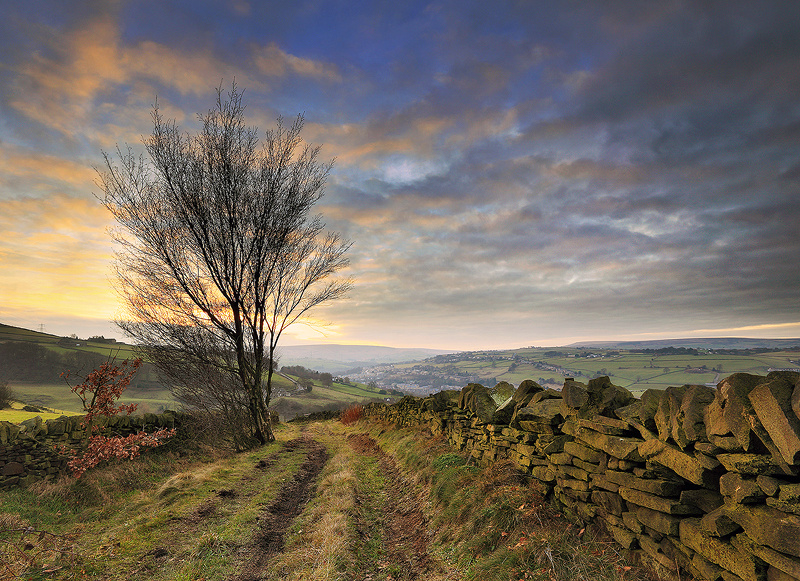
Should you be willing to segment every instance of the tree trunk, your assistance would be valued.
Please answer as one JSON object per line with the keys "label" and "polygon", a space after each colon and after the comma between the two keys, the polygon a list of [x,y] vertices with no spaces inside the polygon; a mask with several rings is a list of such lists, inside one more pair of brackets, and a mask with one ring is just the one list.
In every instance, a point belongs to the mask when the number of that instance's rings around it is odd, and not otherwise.
{"label": "tree trunk", "polygon": [[265,424],[264,422],[264,427],[266,439],[267,443],[275,441],[275,437],[272,428],[271,419],[269,414],[267,414],[267,418]]}
{"label": "tree trunk", "polygon": [[268,360],[268,369],[266,389],[266,393],[261,395],[261,400],[264,405],[267,421],[267,428],[269,436],[269,442],[274,441],[275,437],[272,431],[271,419],[271,415],[268,408],[271,397],[271,392],[273,372],[274,362],[274,354],[275,346],[274,341],[270,341]]}
{"label": "tree trunk", "polygon": [[259,417],[259,425],[260,431],[259,440],[261,444],[273,442],[275,439],[271,426],[271,420],[269,412],[265,404],[265,400],[263,396],[262,384],[258,380],[256,390],[256,399],[258,407]]}
{"label": "tree trunk", "polygon": [[261,385],[260,381],[254,381],[248,386],[249,406],[251,419],[253,423],[254,436],[260,445],[265,444],[274,440],[274,436],[271,429],[269,419],[265,412],[265,408],[263,404],[263,398],[261,394]]}

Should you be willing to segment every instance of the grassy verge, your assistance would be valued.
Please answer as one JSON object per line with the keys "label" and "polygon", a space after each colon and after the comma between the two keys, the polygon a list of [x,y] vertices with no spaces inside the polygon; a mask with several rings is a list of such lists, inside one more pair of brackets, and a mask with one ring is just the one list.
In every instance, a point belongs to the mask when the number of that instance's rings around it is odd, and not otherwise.
{"label": "grassy verge", "polygon": [[[40,483],[28,489],[11,489],[0,496],[0,528],[12,529],[9,523],[59,535],[67,551],[62,554],[44,553],[34,563],[23,560],[16,534],[0,534],[0,561],[30,579],[114,579],[149,580],[226,579],[241,561],[241,554],[251,539],[258,514],[272,499],[284,481],[292,476],[306,456],[303,450],[282,450],[283,443],[299,436],[300,427],[282,426],[276,432],[277,441],[250,453],[226,455],[207,450],[189,457],[167,451],[146,454],[132,462],[124,462],[89,472],[79,480],[64,478],[54,483]],[[259,469],[259,460],[269,456],[274,457],[268,469]],[[48,540],[32,537],[31,544]]]}
{"label": "grassy verge", "polygon": [[454,577],[467,580],[496,579],[555,581],[625,581],[658,579],[655,573],[637,568],[623,558],[614,544],[599,531],[582,529],[570,523],[550,505],[544,502],[535,485],[523,479],[511,464],[501,462],[483,470],[472,465],[465,456],[455,453],[443,438],[435,438],[417,428],[393,429],[384,425],[362,423],[385,450],[396,457],[416,482],[430,491],[430,515],[434,536],[432,549]]}

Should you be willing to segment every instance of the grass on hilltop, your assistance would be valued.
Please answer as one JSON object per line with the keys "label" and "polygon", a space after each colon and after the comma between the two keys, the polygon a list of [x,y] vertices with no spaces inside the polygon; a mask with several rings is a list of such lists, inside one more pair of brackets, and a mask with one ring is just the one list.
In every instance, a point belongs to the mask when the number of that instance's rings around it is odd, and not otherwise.
{"label": "grass on hilltop", "polygon": [[45,411],[34,412],[21,410],[25,404],[16,401],[11,403],[11,408],[0,409],[0,421],[5,421],[17,424],[29,419],[39,416],[42,420],[55,419],[65,415],[76,415],[76,413],[64,410],[49,408],[39,408]]}

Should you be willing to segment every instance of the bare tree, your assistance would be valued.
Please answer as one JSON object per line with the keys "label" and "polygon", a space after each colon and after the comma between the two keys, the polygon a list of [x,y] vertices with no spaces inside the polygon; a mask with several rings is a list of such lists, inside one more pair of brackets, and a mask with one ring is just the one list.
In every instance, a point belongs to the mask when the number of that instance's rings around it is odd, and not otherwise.
{"label": "bare tree", "polygon": [[220,386],[233,384],[213,377],[208,396],[222,398],[224,405],[245,405],[253,439],[261,444],[274,439],[266,412],[271,392],[276,347],[283,332],[320,304],[342,297],[352,285],[352,280],[331,277],[349,264],[345,255],[351,244],[336,233],[326,232],[320,217],[310,212],[322,195],[332,164],[319,162],[319,146],[306,145],[300,137],[304,119],[301,115],[287,128],[279,118],[276,129],[267,131],[260,144],[256,129],[245,126],[241,91],[234,84],[226,96],[219,88],[215,107],[199,117],[203,128],[195,135],[182,134],[174,122],[163,119],[157,105],[152,109],[153,133],[143,140],[147,156],[117,149],[116,160],[104,152],[105,166],[99,173],[104,202],[122,228],[113,234],[122,248],[117,257],[119,288],[127,306],[129,318],[117,324],[143,347],[146,355],[169,374],[171,363],[182,362],[195,371],[214,368],[236,377],[237,394],[217,395]]}

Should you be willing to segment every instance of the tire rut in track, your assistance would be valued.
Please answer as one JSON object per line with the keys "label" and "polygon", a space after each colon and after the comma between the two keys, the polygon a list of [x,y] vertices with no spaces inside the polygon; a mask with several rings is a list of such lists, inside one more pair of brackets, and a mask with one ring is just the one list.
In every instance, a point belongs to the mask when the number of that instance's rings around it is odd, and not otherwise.
{"label": "tire rut in track", "polygon": [[399,577],[389,577],[398,580],[414,580],[425,574],[438,570],[438,565],[428,552],[428,521],[419,507],[422,502],[417,487],[403,476],[392,457],[386,454],[380,447],[375,440],[366,434],[354,434],[347,437],[348,441],[355,451],[363,455],[373,456],[378,459],[381,470],[386,480],[386,503],[384,541],[387,562],[374,564],[374,571],[362,571],[361,580],[368,581],[379,576],[379,570],[390,567],[396,571],[402,571]]}
{"label": "tire rut in track", "polygon": [[[232,578],[233,581],[256,581],[262,578],[262,572],[274,556],[283,550],[285,533],[293,521],[302,511],[306,503],[311,497],[314,491],[316,479],[328,460],[328,454],[324,446],[309,437],[288,441],[284,446],[284,450],[304,447],[308,450],[306,458],[293,477],[284,484],[271,504],[264,509],[258,519],[258,528],[249,546],[245,562],[240,573]],[[262,470],[268,467],[258,463],[255,468]]]}

